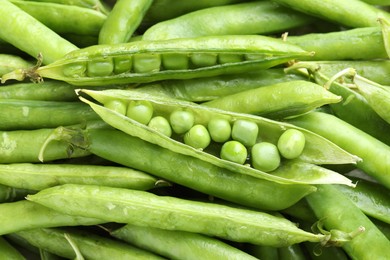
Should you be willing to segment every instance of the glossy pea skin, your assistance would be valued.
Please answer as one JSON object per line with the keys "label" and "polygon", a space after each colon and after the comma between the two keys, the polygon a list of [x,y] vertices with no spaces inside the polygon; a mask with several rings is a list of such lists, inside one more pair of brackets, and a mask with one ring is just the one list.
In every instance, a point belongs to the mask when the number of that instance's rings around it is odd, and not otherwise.
{"label": "glossy pea skin", "polygon": [[120,259],[164,259],[146,251],[134,247],[126,243],[109,238],[94,234],[91,232],[67,228],[41,228],[37,229],[33,229],[16,232],[15,235],[25,240],[36,247],[43,249],[60,256],[71,259],[75,257],[75,252],[67,239],[66,239],[65,234],[75,243],[83,256],[88,259],[105,259],[109,258]]}
{"label": "glossy pea skin", "polygon": [[251,149],[251,158],[252,166],[257,169],[261,170],[265,172],[269,172],[274,170],[279,167],[281,161],[278,149],[274,144],[266,142],[262,142],[255,144]]}
{"label": "glossy pea skin", "polygon": [[108,101],[104,104],[105,107],[122,115],[126,115],[127,109],[127,103],[125,102],[120,101],[120,100],[113,99]]}
{"label": "glossy pea skin", "polygon": [[171,137],[172,133],[172,130],[168,120],[164,117],[160,116],[155,116],[157,117],[153,117],[148,124],[148,126],[165,135],[166,136]]}
{"label": "glossy pea skin", "polygon": [[[390,252],[390,242],[384,235],[369,219],[359,208],[354,205],[350,199],[340,192],[334,187],[331,185],[318,185],[318,191],[313,194],[306,197],[307,201],[317,217],[317,218],[322,220],[325,228],[329,229],[339,229],[346,232],[356,232],[360,227],[364,227],[366,230],[356,236],[350,241],[341,246],[352,259],[386,259]],[[368,250],[367,245],[368,241],[373,242]]]}
{"label": "glossy pea skin", "polygon": [[133,101],[128,104],[128,105],[126,113],[126,116],[142,124],[148,124],[151,119],[153,115],[153,107],[151,103],[147,101]]}
{"label": "glossy pea skin", "polygon": [[243,145],[248,146],[253,146],[256,142],[258,135],[259,129],[257,124],[253,122],[246,120],[237,120],[233,123],[232,130],[232,139],[241,142]]}
{"label": "glossy pea skin", "polygon": [[198,149],[204,149],[210,144],[211,140],[210,134],[205,126],[201,125],[197,124],[199,125],[195,125],[185,133],[184,138],[184,143]]}
{"label": "glossy pea skin", "polygon": [[[54,129],[48,128],[41,128],[43,129],[25,130],[0,131],[0,163],[15,163],[40,162],[38,157],[41,149],[47,138],[52,134]],[[67,143],[59,141],[54,141],[49,144],[43,155],[44,160],[47,161],[87,156],[91,153],[84,150],[76,148],[70,151]]]}
{"label": "glossy pea skin", "polygon": [[369,175],[373,177],[385,186],[385,187],[390,188],[390,177],[389,173],[390,165],[390,147],[384,143],[371,136],[359,129],[333,115],[320,112],[312,112],[305,115],[289,120],[289,122],[319,134],[335,143],[344,149],[360,157],[362,160],[357,162],[356,166],[361,169]]}
{"label": "glossy pea skin", "polygon": [[29,1],[12,0],[11,2],[54,31],[59,34],[73,33],[74,34],[86,36],[97,36],[101,27],[106,19],[107,16],[98,11],[82,7],[65,5],[58,3],[51,2]]}
{"label": "glossy pea skin", "polygon": [[64,214],[54,210],[26,200],[22,200],[20,201],[0,204],[0,219],[2,224],[0,227],[0,235],[8,234],[19,231],[34,228],[54,227],[65,226],[93,225],[105,223],[103,222],[105,221],[94,218],[88,218]]}
{"label": "glossy pea skin", "polygon": [[[332,0],[326,2],[318,0],[276,0],[275,2],[285,5],[295,10],[328,20],[350,27],[367,27],[380,26],[377,22],[377,18],[380,17],[390,18],[390,14],[385,11],[358,0],[346,0],[342,1]],[[355,11],[359,9],[359,13]]]}
{"label": "glossy pea skin", "polygon": [[210,134],[211,139],[215,142],[219,142],[222,143],[228,141],[231,137],[231,133],[232,131],[230,123],[228,120],[221,118],[212,118],[208,123],[207,128]]}
{"label": "glossy pea skin", "polygon": [[247,150],[245,146],[239,142],[237,141],[232,140],[227,142],[222,145],[220,155],[221,159],[227,160],[230,161],[241,164],[244,164],[247,158]]}
{"label": "glossy pea skin", "polygon": [[329,238],[322,234],[315,234],[301,230],[295,224],[284,218],[259,211],[205,202],[194,201],[167,196],[158,196],[148,192],[100,186],[67,184],[46,189],[28,197],[32,201],[60,211],[78,215],[102,218],[109,222],[126,223],[172,230],[192,232],[219,237],[233,241],[275,246],[286,246],[305,241],[320,242]]}
{"label": "glossy pea skin", "polygon": [[[138,247],[157,254],[161,255],[170,259],[192,260],[201,259],[223,259],[227,258],[232,259],[241,259],[254,260],[257,259],[244,252],[217,239],[201,235],[201,234],[186,232],[165,230],[157,228],[136,226],[135,225],[128,224],[111,232],[111,235],[117,238],[125,241]],[[170,245],[174,245],[175,249],[173,251]]]}
{"label": "glossy pea skin", "polygon": [[300,156],[304,148],[305,144],[305,138],[304,134],[300,131],[295,129],[288,129],[280,136],[278,140],[277,147],[280,153],[284,158],[289,159],[294,159]]}
{"label": "glossy pea skin", "polygon": [[[2,28],[0,31],[0,38],[6,41],[35,58],[37,57],[40,52],[43,56],[43,63],[47,64],[59,59],[71,51],[79,49],[77,47],[63,38],[31,16],[10,2],[8,1],[0,1],[0,15],[2,18]],[[26,42],[32,42],[35,44],[26,44]],[[26,24],[29,25],[27,30]],[[17,19],[18,23],[14,23]]]}
{"label": "glossy pea skin", "polygon": [[131,37],[141,22],[146,12],[149,8],[153,1],[151,0],[140,0],[142,1],[134,0],[118,0],[114,5],[112,9],[107,17],[102,26],[99,33],[99,44],[116,44],[121,43],[128,42]]}
{"label": "glossy pea skin", "polygon": [[0,77],[3,75],[16,69],[27,68],[28,68],[34,65],[29,61],[28,61],[17,55],[9,54],[0,54]]}
{"label": "glossy pea skin", "polygon": [[160,40],[178,38],[186,38],[203,36],[208,35],[242,35],[257,34],[268,35],[273,33],[282,32],[291,28],[297,27],[311,22],[313,18],[270,1],[255,1],[248,3],[243,3],[207,8],[182,15],[169,20],[163,21],[153,25],[146,30],[143,35],[143,40]]}
{"label": "glossy pea skin", "polygon": [[179,134],[183,134],[193,127],[195,120],[193,113],[189,111],[180,110],[176,110],[170,114],[169,120],[172,128],[175,133]]}

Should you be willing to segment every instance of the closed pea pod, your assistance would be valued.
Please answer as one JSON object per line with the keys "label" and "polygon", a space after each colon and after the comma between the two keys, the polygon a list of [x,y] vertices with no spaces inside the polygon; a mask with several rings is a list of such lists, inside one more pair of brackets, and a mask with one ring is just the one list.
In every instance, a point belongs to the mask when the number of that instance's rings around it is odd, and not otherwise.
{"label": "closed pea pod", "polygon": [[271,118],[282,118],[302,114],[326,104],[337,103],[341,101],[341,97],[330,92],[319,85],[308,81],[298,80],[279,83],[273,85],[265,86],[240,92],[230,95],[224,96],[201,104],[208,107],[212,107],[234,112],[245,113],[260,115]]}
{"label": "closed pea pod", "polygon": [[13,233],[18,231],[36,228],[38,228],[68,226],[88,226],[105,223],[103,222],[105,221],[94,218],[88,218],[65,214],[26,200],[22,200],[20,201],[0,204],[0,218],[3,225],[0,226],[0,233],[1,235]]}
{"label": "closed pea pod", "polygon": [[26,189],[22,189],[9,186],[0,184],[0,202],[7,202],[20,200],[24,198],[27,194],[35,192],[34,190]]}
{"label": "closed pea pod", "polygon": [[[40,53],[42,53],[44,64],[53,62],[71,51],[79,49],[77,47],[61,37],[53,31],[25,12],[10,2],[2,0],[0,3],[0,14],[3,20],[1,24],[0,37],[1,38],[6,41],[35,58]],[[26,44],[26,42],[34,42],[34,45]],[[25,24],[29,25],[27,31]],[[20,21],[15,24],[15,20]]]}
{"label": "closed pea pod", "polygon": [[0,54],[0,77],[3,75],[16,69],[25,68],[27,68],[32,66],[31,62],[24,59],[19,56],[10,54]]}
{"label": "closed pea pod", "polygon": [[22,189],[39,190],[66,183],[93,184],[108,186],[120,187],[134,189],[146,190],[154,188],[156,183],[157,179],[145,173],[124,167],[92,165],[58,164],[41,164],[19,163],[13,164],[0,164],[0,183],[6,185],[17,188]]}
{"label": "closed pea pod", "polygon": [[[50,78],[65,81],[77,85],[101,85],[135,83],[149,82],[168,79],[184,79],[213,76],[230,73],[242,73],[250,70],[265,69],[281,64],[290,60],[312,54],[296,46],[271,37],[256,35],[245,35],[239,36],[227,35],[225,36],[213,36],[184,39],[176,39],[161,41],[137,41],[128,43],[112,45],[98,45],[85,48],[68,54],[62,59],[45,66],[28,70],[20,70],[9,73],[2,77],[2,83],[9,79],[21,79],[27,76],[39,82],[42,78]],[[242,55],[243,59],[238,62],[220,64],[216,62],[209,66],[198,67],[194,63],[191,68],[166,69],[162,66],[165,54],[173,54],[190,57],[197,54],[215,56],[232,53]],[[107,71],[107,76],[96,75],[87,71],[87,64],[104,59],[109,60],[119,60],[129,59],[133,62],[131,70],[117,74],[111,73],[111,68]],[[256,58],[248,60],[244,57],[249,54],[256,54]]]}
{"label": "closed pea pod", "polygon": [[[170,259],[179,259],[184,260],[204,258],[211,259],[219,259],[227,257],[230,259],[250,259],[254,260],[255,258],[244,252],[219,240],[198,234],[194,233],[178,231],[172,231],[149,227],[144,227],[128,224],[111,232],[111,235],[139,247],[144,249],[166,257]],[[171,250],[170,245],[175,244],[175,250]]]}
{"label": "closed pea pod", "polygon": [[239,35],[260,34],[267,35],[278,32],[282,32],[288,29],[304,25],[311,22],[313,18],[270,1],[256,1],[248,3],[242,3],[201,9],[172,19],[160,22],[152,26],[145,31],[142,38],[144,40],[161,40],[177,38],[186,38],[203,36],[208,35]]}
{"label": "closed pea pod", "polygon": [[143,17],[153,1],[151,0],[133,1],[135,0],[121,0],[116,2],[113,8],[101,28],[99,35],[99,44],[115,44],[128,42],[130,38],[133,34],[141,22]]}
{"label": "closed pea pod", "polygon": [[[315,234],[301,230],[293,223],[284,218],[257,211],[209,203],[193,201],[166,196],[157,196],[148,192],[89,185],[74,185],[68,184],[50,188],[33,195],[28,196],[29,200],[63,212],[79,215],[99,217],[109,221],[161,228],[170,230],[187,231],[225,238],[232,241],[253,243],[261,245],[280,246],[286,246],[304,241],[321,242],[325,244],[329,241],[338,240],[337,234],[335,237],[327,235]],[[92,203],[93,207],[86,207]],[[125,213],[131,210],[131,214]]]}
{"label": "closed pea pod", "polygon": [[33,229],[16,232],[15,235],[20,237],[26,240],[33,245],[39,248],[42,248],[57,255],[68,258],[73,258],[75,253],[66,236],[77,245],[81,255],[89,259],[106,259],[112,257],[118,259],[165,259],[158,256],[120,241],[93,234],[92,232],[71,229],[49,228],[42,228],[40,229]]}
{"label": "closed pea pod", "polygon": [[45,2],[54,3],[71,6],[76,6],[93,9],[102,13],[105,14],[109,13],[109,9],[107,8],[105,4],[104,4],[99,0],[38,0],[41,2]]}

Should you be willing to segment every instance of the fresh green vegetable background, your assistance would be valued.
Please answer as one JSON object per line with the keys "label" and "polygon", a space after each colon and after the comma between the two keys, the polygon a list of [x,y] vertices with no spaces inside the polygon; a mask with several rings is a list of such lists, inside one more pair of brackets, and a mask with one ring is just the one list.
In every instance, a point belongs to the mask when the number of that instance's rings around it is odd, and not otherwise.
{"label": "fresh green vegetable background", "polygon": [[366,260],[388,259],[390,252],[390,2],[381,0],[119,0],[0,0],[0,259],[301,259],[348,259]]}

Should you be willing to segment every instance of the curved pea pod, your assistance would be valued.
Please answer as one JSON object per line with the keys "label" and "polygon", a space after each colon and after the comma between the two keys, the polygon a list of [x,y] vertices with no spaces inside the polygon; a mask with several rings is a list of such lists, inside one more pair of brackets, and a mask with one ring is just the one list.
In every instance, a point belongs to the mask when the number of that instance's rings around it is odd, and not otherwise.
{"label": "curved pea pod", "polygon": [[57,186],[43,190],[33,195],[29,195],[26,199],[64,213],[88,217],[93,217],[103,219],[109,222],[125,223],[171,230],[193,232],[218,237],[237,242],[245,242],[262,245],[277,246],[286,246],[306,241],[317,242],[325,244],[340,240],[338,234],[332,235],[315,234],[301,230],[292,222],[284,218],[259,211],[233,207],[210,203],[194,201],[165,196],[158,196],[148,192],[117,188],[89,185],[66,184],[66,185]]}
{"label": "curved pea pod", "polygon": [[77,252],[75,252],[74,244],[79,251],[78,253],[87,259],[119,259],[162,260],[163,258],[152,253],[132,246],[130,244],[110,238],[95,234],[91,232],[68,228],[40,228],[38,229],[33,229],[20,231],[13,234],[18,237],[20,237],[36,247],[43,249],[60,256],[70,259],[76,259]]}
{"label": "curved pea pod", "polygon": [[367,101],[374,111],[388,123],[390,124],[390,87],[381,85],[367,79],[356,74],[355,74],[352,79],[354,86],[351,87],[359,92]]}
{"label": "curved pea pod", "polygon": [[[252,70],[266,69],[300,57],[307,56],[312,54],[296,46],[271,37],[256,35],[246,35],[240,36],[231,35],[227,36],[214,36],[183,39],[176,39],[161,41],[138,41],[113,45],[97,45],[71,52],[49,65],[37,68],[37,66],[29,70],[16,70],[7,74],[2,77],[2,83],[9,79],[15,79],[22,80],[27,76],[36,81],[40,81],[44,78],[50,78],[68,82],[75,85],[101,85],[135,83],[141,83],[169,79],[184,79],[200,77],[206,77],[225,74],[246,72]],[[221,57],[230,57],[228,62],[223,61]]]}
{"label": "curved pea pod", "polygon": [[11,54],[0,54],[0,77],[3,75],[16,69],[25,68],[27,68],[33,66],[31,62],[24,59],[19,56]]}
{"label": "curved pea pod", "polygon": [[36,203],[25,200],[20,201],[0,204],[0,219],[2,224],[0,227],[0,234],[3,235],[34,228],[41,228],[65,226],[89,226],[106,223],[105,221],[94,218],[89,218],[65,214],[48,208]]}
{"label": "curved pea pod", "polygon": [[301,114],[303,114],[321,106],[328,104],[337,103],[341,101],[343,97],[333,94],[318,84],[302,80],[295,81],[285,82],[249,90],[226,96],[207,102],[202,103],[203,106],[211,107],[234,112],[258,115],[270,118],[284,118]]}
{"label": "curved pea pod", "polygon": [[[148,100],[153,106],[155,115],[159,115],[168,118],[171,113],[177,109],[181,109],[193,112],[195,119],[195,124],[207,125],[211,118],[224,118],[231,122],[241,119],[248,120],[256,123],[260,129],[257,140],[267,141],[276,144],[281,134],[286,130],[292,128],[300,129],[304,133],[306,140],[305,148],[299,158],[300,161],[315,164],[339,164],[356,163],[360,158],[346,152],[326,139],[318,135],[304,129],[298,128],[292,125],[256,116],[236,113],[206,107],[192,103],[163,97],[158,97],[134,91],[108,90],[104,91],[80,90],[78,94],[87,94],[102,104],[112,100],[119,100],[126,103],[132,100]],[[231,171],[253,176],[259,178],[285,183],[291,183],[295,180],[290,180],[273,175],[242,165],[221,159],[200,149],[196,149],[172,138],[166,136],[128,117],[103,106],[94,103],[80,96],[80,99],[90,105],[95,112],[108,124],[130,135],[135,136],[168,149],[174,152],[195,157]],[[313,183],[313,178],[309,177],[311,183]],[[303,183],[302,179],[297,182]]]}
{"label": "curved pea pod", "polygon": [[356,187],[351,189],[348,187],[337,185],[333,186],[337,189],[347,197],[359,208],[367,215],[371,217],[375,218],[384,222],[390,224],[390,195],[389,190],[380,184],[360,179],[358,179]]}
{"label": "curved pea pod", "polygon": [[[128,224],[111,232],[111,235],[143,249],[166,257],[170,259],[180,259],[184,260],[197,259],[230,259],[255,260],[256,258],[234,247],[215,238],[213,238],[199,234],[190,232],[165,230],[157,228],[137,226],[135,225]],[[172,250],[171,245],[175,245],[175,250]]]}
{"label": "curved pea pod", "polygon": [[56,127],[63,125],[72,125],[86,122],[89,120],[94,120],[98,119],[97,115],[89,107],[84,105],[79,102],[42,101],[30,100],[0,99],[0,109],[2,112],[0,115],[0,130],[21,130],[36,129]]}
{"label": "curved pea pod", "polygon": [[142,84],[135,90],[142,92],[150,93],[156,95],[163,95],[177,99],[195,102],[203,102],[213,100],[221,97],[256,88],[288,81],[303,80],[308,78],[298,73],[285,73],[283,68],[271,68],[264,70],[260,70],[246,73],[230,75],[228,74],[211,77],[182,80],[167,80],[146,84]]}
{"label": "curved pea pod", "polygon": [[24,189],[39,190],[66,183],[94,184],[99,185],[144,190],[152,189],[156,186],[157,179],[143,172],[125,167],[106,166],[96,165],[83,165],[61,164],[44,164],[17,163],[13,164],[0,164],[0,183],[13,187]]}

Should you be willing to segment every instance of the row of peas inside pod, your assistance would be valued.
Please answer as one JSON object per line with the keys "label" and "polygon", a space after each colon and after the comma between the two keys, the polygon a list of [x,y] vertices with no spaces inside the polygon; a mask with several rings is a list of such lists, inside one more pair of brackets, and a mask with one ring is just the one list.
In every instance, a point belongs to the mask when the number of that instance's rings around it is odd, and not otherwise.
{"label": "row of peas inside pod", "polygon": [[151,102],[147,100],[132,100],[125,102],[114,98],[103,104],[105,107],[134,120],[168,137],[197,149],[207,152],[234,163],[250,165],[256,169],[265,172],[269,172],[278,168],[283,158],[288,159],[294,159],[300,156],[305,146],[305,135],[300,131],[296,129],[288,129],[282,133],[275,144],[271,142],[259,140],[259,131],[262,131],[254,121],[243,119],[230,119],[223,116],[216,116],[208,120],[204,124],[196,123],[195,114],[189,109],[179,108],[165,115],[161,115],[155,111]]}

